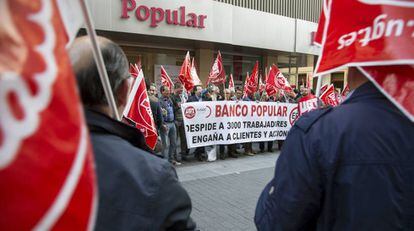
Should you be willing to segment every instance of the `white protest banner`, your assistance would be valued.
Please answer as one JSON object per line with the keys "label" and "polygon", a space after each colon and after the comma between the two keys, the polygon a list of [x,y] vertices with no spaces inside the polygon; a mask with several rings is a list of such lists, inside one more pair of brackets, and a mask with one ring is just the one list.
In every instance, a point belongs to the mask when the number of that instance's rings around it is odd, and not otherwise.
{"label": "white protest banner", "polygon": [[251,142],[258,142],[278,140],[284,140],[295,121],[298,116],[297,104],[280,103],[272,102],[220,101],[213,102],[202,102],[186,103],[182,105],[183,114],[187,144],[189,148],[212,145],[242,143]]}

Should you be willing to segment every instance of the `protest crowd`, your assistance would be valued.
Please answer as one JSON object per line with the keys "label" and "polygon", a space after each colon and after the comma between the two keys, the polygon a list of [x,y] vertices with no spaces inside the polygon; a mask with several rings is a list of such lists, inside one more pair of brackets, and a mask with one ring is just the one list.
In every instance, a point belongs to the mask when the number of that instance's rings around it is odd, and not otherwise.
{"label": "protest crowd", "polygon": [[[264,80],[259,76],[257,62],[251,75],[246,78],[246,86],[234,86],[232,75],[226,76],[223,69],[215,69],[216,65],[222,68],[220,51],[209,76],[209,83],[203,88],[197,74],[196,70],[192,69],[186,78],[184,71],[180,76],[178,82],[173,83],[165,69],[161,67],[162,85],[158,88],[156,84],[145,81],[153,118],[159,138],[155,151],[157,155],[168,160],[175,165],[181,165],[182,161],[191,161],[193,156],[199,161],[214,161],[218,158],[223,160],[229,157],[236,158],[242,155],[252,156],[260,152],[274,152],[273,143],[277,143],[277,149],[281,150],[283,140],[259,142],[259,150],[253,150],[252,143],[247,143],[201,147],[195,148],[192,155],[187,145],[183,115],[181,105],[188,102],[231,101],[278,102],[302,105],[301,113],[322,107],[339,105],[345,98],[350,89],[346,86],[340,94],[333,86],[324,85],[321,91],[332,98],[324,97],[322,101],[316,97],[314,90],[303,85],[298,89],[290,85],[278,68],[274,65],[270,68],[269,73]],[[131,75],[137,77],[140,71],[139,64],[131,64]],[[187,53],[186,59],[183,63],[182,70],[185,70],[189,58]],[[278,80],[283,84],[278,84]]]}
{"label": "protest crowd", "polygon": [[[177,81],[173,81],[161,65],[161,84],[150,83],[145,77],[139,63],[130,64],[120,45],[103,36],[96,36],[85,2],[44,0],[2,0],[0,4],[0,156],[0,230],[197,230],[197,221],[192,218],[193,205],[189,194],[178,179],[176,167],[184,161],[214,161],[280,150],[273,177],[260,194],[252,221],[258,230],[414,230],[414,83],[413,79],[414,47],[412,31],[407,32],[402,22],[407,21],[407,28],[413,29],[413,1],[379,1],[337,0],[325,1],[315,40],[323,49],[314,72],[319,84],[312,90],[310,82],[300,86],[292,86],[275,64],[266,68],[266,73],[261,77],[258,60],[242,86],[235,86],[232,74],[225,73],[220,50],[214,61],[206,82],[202,83],[189,53],[185,55]],[[322,75],[344,67],[349,68],[348,85],[336,90],[333,84],[322,86]],[[122,1],[124,8],[131,10],[136,7],[136,1]],[[76,35],[84,21],[89,36]],[[363,9],[367,21],[357,22],[358,9]],[[387,17],[392,18],[389,24],[376,25]],[[156,19],[156,8],[152,8],[152,21]],[[136,12],[140,17],[140,9],[150,9],[140,6]],[[368,37],[374,22],[372,39]],[[358,25],[368,26],[359,31]],[[358,38],[365,31],[367,36]]]}

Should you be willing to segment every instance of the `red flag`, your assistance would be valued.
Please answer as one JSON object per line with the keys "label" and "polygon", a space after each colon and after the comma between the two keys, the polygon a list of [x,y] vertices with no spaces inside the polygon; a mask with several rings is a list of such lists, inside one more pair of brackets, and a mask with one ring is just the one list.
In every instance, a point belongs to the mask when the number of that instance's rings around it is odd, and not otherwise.
{"label": "red flag", "polygon": [[350,90],[349,86],[347,83],[344,87],[343,91],[341,93],[342,98],[345,99],[348,94]]}
{"label": "red flag", "polygon": [[[412,98],[406,97],[414,91],[410,78],[413,69],[414,45],[412,42],[412,30],[410,30],[414,25],[412,18],[414,11],[414,2],[410,1],[384,0],[370,0],[350,1],[339,0],[328,2],[328,6],[326,11],[329,19],[325,25],[323,51],[316,71],[320,74],[332,72],[339,66],[359,66],[360,71],[364,73],[377,87],[382,93],[386,96],[412,121],[414,121]],[[397,91],[392,91],[388,89],[398,89],[403,86],[404,93],[400,95]],[[363,20],[356,19],[355,16],[360,15],[361,12],[369,12],[364,15]]]}
{"label": "red flag", "polygon": [[137,78],[130,93],[127,104],[124,111],[124,117],[131,121],[135,123],[136,128],[140,130],[144,136],[146,140],[147,145],[152,149],[154,149],[157,141],[158,136],[156,127],[154,121],[146,88],[144,77],[142,70],[140,70]]}
{"label": "red flag", "polygon": [[328,0],[324,0],[321,13],[320,16],[318,25],[316,33],[315,32],[314,43],[315,45],[322,46],[322,42],[326,20],[326,16],[328,13],[328,4],[329,6]]}
{"label": "red flag", "polygon": [[172,92],[174,85],[174,84],[166,71],[162,65],[161,64],[161,69],[160,67],[161,73],[161,81],[162,85],[167,87],[171,90],[169,91]]}
{"label": "red flag", "polygon": [[[93,167],[93,155],[79,97],[77,93],[76,84],[67,53],[66,46],[71,35],[63,23],[61,15],[66,9],[59,12],[55,1],[47,0],[2,0],[0,4],[0,100],[0,184],[1,192],[0,229],[29,230],[82,230],[93,229],[97,195]],[[15,60],[21,68],[2,68],[8,66],[3,61],[11,58],[7,49],[17,48],[29,55]],[[59,4],[76,4],[73,0]],[[78,8],[74,13],[82,11]]]}
{"label": "red flag", "polygon": [[312,89],[311,83],[313,76],[312,78],[312,73],[308,73],[307,78],[307,83],[306,84],[307,88]]}
{"label": "red flag", "polygon": [[131,64],[130,62],[130,66],[129,71],[132,77],[136,78],[138,75],[140,69],[137,64]]}
{"label": "red flag", "polygon": [[233,76],[234,75],[230,74],[229,83],[229,87],[228,87],[231,91],[235,91],[235,87],[234,83]]}
{"label": "red flag", "polygon": [[412,76],[414,72],[414,65],[397,65],[395,66],[382,66],[366,67],[360,68],[361,72],[365,74],[389,100],[395,104],[410,120],[414,122],[414,79]]}
{"label": "red flag", "polygon": [[299,116],[300,116],[305,113],[316,109],[318,108],[318,98],[312,94],[308,94],[308,95],[303,97],[299,99],[298,104],[298,110]]}
{"label": "red flag", "polygon": [[324,102],[325,105],[338,106],[339,104],[336,94],[334,86],[332,84],[321,94],[320,98],[322,102]]}
{"label": "red flag", "polygon": [[193,57],[191,64],[191,70],[190,72],[191,76],[194,86],[200,85],[201,87],[202,83],[201,80],[200,80],[198,75],[197,72],[195,65],[195,61]]}
{"label": "red flag", "polygon": [[268,97],[273,96],[277,93],[276,81],[276,77],[278,73],[279,70],[278,69],[276,66],[277,65],[272,65],[268,74],[268,77],[266,83],[265,89],[267,93]]}
{"label": "red flag", "polygon": [[273,64],[272,67],[273,70],[274,68],[274,73],[276,73],[275,81],[275,85],[277,89],[280,89],[284,91],[292,91],[292,88],[287,80],[283,75],[281,71],[277,68],[277,66]]}
{"label": "red flag", "polygon": [[249,82],[249,87],[250,87],[252,92],[256,92],[257,90],[259,74],[259,64],[257,60],[254,66],[251,75],[250,73]]}
{"label": "red flag", "polygon": [[413,18],[414,12],[414,3],[411,1],[402,1],[392,0],[385,2],[369,0],[335,0],[330,3],[328,11],[329,15],[325,32],[322,53],[315,71],[321,75],[348,66],[365,66],[407,64],[414,64],[414,44],[412,40],[412,29],[414,26]]}
{"label": "red flag", "polygon": [[218,51],[218,54],[212,67],[209,75],[208,78],[207,84],[209,84],[211,83],[216,85],[225,83],[226,79],[226,76],[224,68],[220,51]]}
{"label": "red flag", "polygon": [[264,82],[263,84],[262,77],[261,75],[259,78],[259,91],[261,94],[264,90],[265,92],[266,86],[266,85]]}
{"label": "red flag", "polygon": [[324,93],[327,89],[329,85],[328,84],[324,84],[320,89],[320,94]]}
{"label": "red flag", "polygon": [[191,75],[191,63],[190,56],[189,52],[187,52],[180,71],[179,78],[180,82],[184,85],[184,87],[187,91],[191,91],[193,89],[194,85]]}
{"label": "red flag", "polygon": [[249,82],[250,76],[249,78],[249,73],[247,73],[244,85],[243,96],[243,98],[248,97],[246,96],[251,95],[255,92],[254,91],[253,92],[250,86],[249,88]]}

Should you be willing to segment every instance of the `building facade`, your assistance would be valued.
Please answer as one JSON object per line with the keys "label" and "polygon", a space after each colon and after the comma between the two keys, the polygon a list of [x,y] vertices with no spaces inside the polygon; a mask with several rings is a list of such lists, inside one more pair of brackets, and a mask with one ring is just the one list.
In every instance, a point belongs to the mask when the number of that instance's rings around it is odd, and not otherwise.
{"label": "building facade", "polygon": [[[205,83],[218,49],[221,53],[226,74],[233,74],[236,85],[242,85],[247,73],[251,71],[255,62],[259,61],[260,69],[263,76],[266,72],[266,67],[270,67],[273,63],[277,64],[292,85],[304,85],[311,76],[320,50],[312,42],[313,35],[317,28],[317,23],[322,5],[322,0],[88,0],[94,22],[99,34],[110,38],[122,47],[131,63],[141,62],[145,77],[152,82],[160,82],[160,65],[163,65],[172,78],[176,78],[185,55],[188,50],[191,56],[195,58],[196,65],[200,79]],[[333,82],[337,88],[341,88],[346,80],[346,70],[325,77],[324,82]],[[310,81],[314,86],[317,81]]]}

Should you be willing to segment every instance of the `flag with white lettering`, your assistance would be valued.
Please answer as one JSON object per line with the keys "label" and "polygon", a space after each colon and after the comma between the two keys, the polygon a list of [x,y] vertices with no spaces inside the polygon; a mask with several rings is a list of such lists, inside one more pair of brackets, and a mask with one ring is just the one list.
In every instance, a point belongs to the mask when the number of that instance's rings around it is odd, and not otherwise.
{"label": "flag with white lettering", "polygon": [[[414,2],[402,0],[327,0],[323,10],[325,14],[326,22],[321,21],[317,28],[322,28],[322,32],[317,34],[322,34],[322,52],[316,68],[315,75],[321,75],[326,74],[347,66],[357,66],[362,73],[375,84],[380,91],[404,113],[414,123],[414,106],[412,102],[412,98],[408,97],[414,90],[412,73],[414,62],[414,45],[412,41],[414,24]],[[404,93],[400,94],[396,89],[404,89]],[[360,15],[365,15],[361,19]]]}
{"label": "flag with white lettering", "polygon": [[414,26],[414,1],[387,0],[387,2],[374,0],[331,0],[329,4],[328,15],[324,35],[322,52],[316,68],[316,72],[319,76],[348,66],[363,66],[409,64],[414,64],[414,45],[412,37]]}
{"label": "flag with white lettering", "polygon": [[332,84],[321,94],[320,98],[322,102],[326,105],[334,106],[334,107],[339,105],[339,104],[335,90],[334,85]]}

